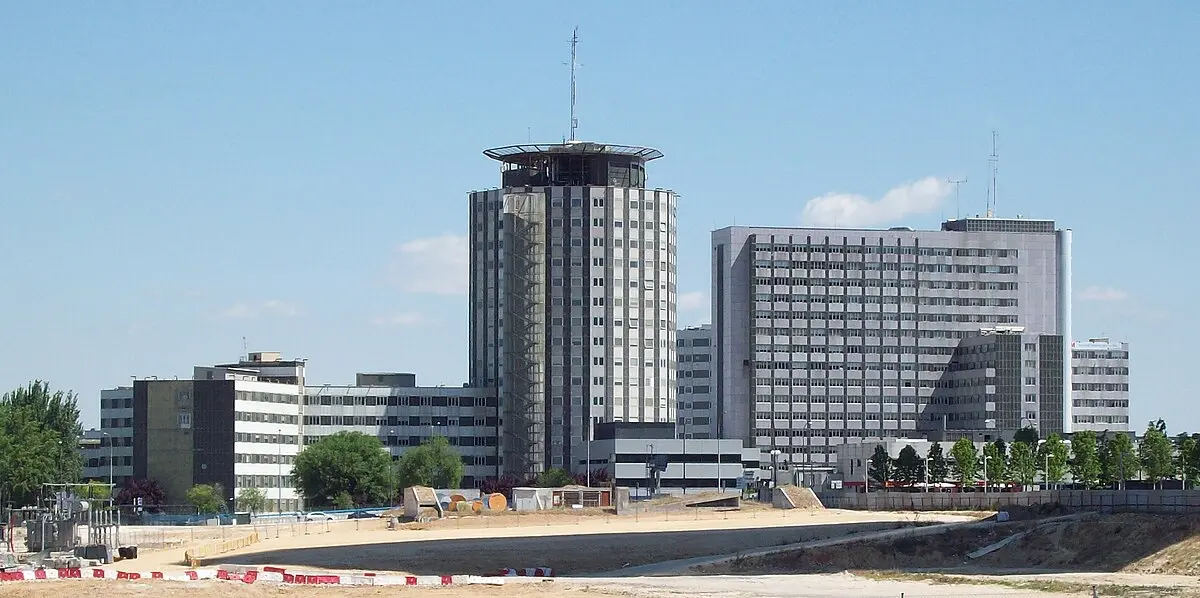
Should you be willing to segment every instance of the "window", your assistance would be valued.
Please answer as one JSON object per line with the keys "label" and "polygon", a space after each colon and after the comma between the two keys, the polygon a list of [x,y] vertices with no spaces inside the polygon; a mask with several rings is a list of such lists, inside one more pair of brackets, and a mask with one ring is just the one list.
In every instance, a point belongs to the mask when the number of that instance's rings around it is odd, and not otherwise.
{"label": "window", "polygon": [[191,429],[192,425],[191,418],[191,413],[187,412],[179,412],[178,415],[178,425],[180,429]]}

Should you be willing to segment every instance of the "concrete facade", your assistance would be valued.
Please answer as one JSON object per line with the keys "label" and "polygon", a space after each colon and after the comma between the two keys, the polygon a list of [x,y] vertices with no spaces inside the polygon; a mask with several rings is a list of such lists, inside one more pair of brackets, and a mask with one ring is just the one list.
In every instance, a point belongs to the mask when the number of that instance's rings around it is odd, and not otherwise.
{"label": "concrete facade", "polygon": [[1129,432],[1129,344],[1124,342],[1112,342],[1106,338],[1094,338],[1084,342],[1072,343],[1072,361],[1073,377],[1072,384],[1073,426],[1076,431],[1088,430],[1097,431]]}
{"label": "concrete facade", "polygon": [[[110,474],[115,484],[120,485],[133,476],[133,387],[118,387],[101,391],[100,402],[100,429],[89,431],[84,437],[93,438],[100,441],[100,445],[83,449],[84,464],[83,479],[108,481]],[[109,464],[110,456],[112,460],[111,469]]]}
{"label": "concrete facade", "polygon": [[713,334],[710,324],[678,330],[676,339],[677,357],[677,393],[676,397],[677,413],[677,435],[682,438],[707,439],[718,438],[719,412],[713,385],[714,351],[712,341]]}
{"label": "concrete facade", "polygon": [[501,472],[523,477],[556,467],[570,467],[584,444],[590,424],[604,421],[675,422],[676,239],[676,195],[670,190],[645,188],[645,163],[662,156],[657,150],[573,141],[566,143],[495,148],[484,154],[503,163],[500,188],[470,193],[470,386],[495,388],[501,408]]}
{"label": "concrete facade", "polygon": [[[748,475],[758,478],[758,449],[743,446],[739,440],[700,439],[674,438],[674,427],[670,423],[646,424],[613,422],[598,425],[594,431],[596,439],[590,443],[590,467],[593,471],[605,469],[618,486],[646,489],[651,485],[650,464],[658,460],[665,464],[665,469],[658,474],[660,493],[677,494],[738,488],[738,480]],[[577,473],[586,473],[588,458],[582,455],[572,470]]]}
{"label": "concrete facade", "polygon": [[[928,408],[960,342],[991,326],[1022,326],[1025,332],[1070,338],[1070,230],[1057,230],[1051,220],[972,218],[946,222],[939,231],[732,227],[713,231],[712,308],[716,353],[715,384],[725,418],[722,435],[739,439],[766,452],[779,449],[782,462],[831,464],[838,445],[891,436],[919,435],[942,425]],[[1063,389],[1070,389],[1070,367],[1062,366]],[[1058,420],[1069,422],[1069,398]]]}
{"label": "concrete facade", "polygon": [[[446,437],[461,455],[464,463],[463,487],[478,487],[484,479],[497,476],[498,458],[497,436],[498,422],[497,399],[494,390],[484,388],[418,387],[414,386],[310,386],[305,389],[303,412],[303,445],[310,445],[329,435],[342,431],[356,431],[378,437],[395,459],[434,435]],[[359,382],[372,380],[371,375],[360,374],[356,378]],[[385,376],[384,382],[408,381]]]}

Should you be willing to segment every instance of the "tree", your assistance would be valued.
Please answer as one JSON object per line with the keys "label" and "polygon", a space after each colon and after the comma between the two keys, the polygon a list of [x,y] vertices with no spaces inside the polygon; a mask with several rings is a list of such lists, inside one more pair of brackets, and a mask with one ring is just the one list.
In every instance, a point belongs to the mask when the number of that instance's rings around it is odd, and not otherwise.
{"label": "tree", "polygon": [[949,468],[945,459],[940,442],[932,442],[927,452],[929,480],[932,483],[940,483],[945,481],[949,474]]}
{"label": "tree", "polygon": [[1184,437],[1178,439],[1176,466],[1177,472],[1182,482],[1182,487],[1187,490],[1193,481],[1197,478],[1197,463],[1194,458],[1197,448],[1197,443],[1196,439],[1180,434]]}
{"label": "tree", "polygon": [[82,433],[76,396],[72,392],[52,391],[46,382],[35,381],[0,396],[0,493],[4,501],[22,505],[33,505],[43,482],[70,483],[79,481],[83,462],[78,446]]}
{"label": "tree", "polygon": [[924,482],[925,469],[923,461],[915,449],[910,445],[906,445],[900,452],[895,462],[895,476],[898,481],[912,484]]}
{"label": "tree", "polygon": [[1154,422],[1150,423],[1140,444],[1137,449],[1138,460],[1149,482],[1157,486],[1162,479],[1171,477],[1175,469],[1173,459],[1173,447],[1165,432],[1165,425],[1158,419],[1158,425]]}
{"label": "tree", "polygon": [[335,505],[336,498],[344,492],[352,497],[353,505],[364,506],[387,504],[397,493],[397,474],[390,457],[377,437],[358,432],[340,431],[304,448],[296,457],[293,467],[293,482],[307,504],[319,508],[327,508]]}
{"label": "tree", "polygon": [[1118,488],[1123,487],[1125,482],[1130,479],[1138,467],[1138,462],[1131,438],[1127,433],[1116,433],[1106,444],[1106,465],[1108,469],[1105,473],[1106,478],[1116,484]]}
{"label": "tree", "polygon": [[266,510],[267,500],[265,492],[259,488],[249,487],[244,487],[239,492],[236,498],[236,505],[239,510],[254,513],[259,513]]}
{"label": "tree", "polygon": [[1033,427],[1023,427],[1014,434],[1014,443],[1019,442],[1023,442],[1031,447],[1038,446],[1039,438],[1038,430]]}
{"label": "tree", "polygon": [[549,488],[557,488],[574,484],[574,480],[570,473],[563,469],[559,468],[553,468],[543,472],[537,476],[536,483],[536,487]]}
{"label": "tree", "polygon": [[196,508],[199,514],[218,514],[225,510],[224,491],[220,484],[197,484],[187,491],[185,498],[188,503]]}
{"label": "tree", "polygon": [[964,488],[976,480],[979,467],[979,455],[973,442],[968,438],[960,438],[952,447],[950,455],[953,460],[952,469],[955,480]]}
{"label": "tree", "polygon": [[1059,434],[1051,434],[1040,446],[1037,456],[1038,466],[1042,471],[1044,481],[1048,484],[1057,484],[1064,479],[1068,466],[1068,449]]}
{"label": "tree", "polygon": [[1038,470],[1036,458],[1032,446],[1024,441],[1015,441],[1010,448],[1010,470],[1013,478],[1026,489],[1034,483]]}
{"label": "tree", "polygon": [[1082,431],[1072,435],[1071,442],[1071,449],[1072,457],[1070,465],[1070,470],[1075,483],[1084,485],[1089,488],[1095,487],[1099,479],[1100,465],[1098,454],[1096,434],[1091,431]]}
{"label": "tree", "polygon": [[106,481],[90,480],[83,485],[77,488],[76,492],[79,498],[86,500],[107,500],[111,495],[111,491]]}
{"label": "tree", "polygon": [[1006,482],[1008,477],[1007,472],[1007,460],[1006,447],[1002,440],[997,440],[996,442],[985,444],[983,452],[984,458],[984,472],[989,484]]}
{"label": "tree", "polygon": [[405,452],[401,457],[398,464],[399,484],[402,489],[412,486],[427,486],[446,489],[458,488],[464,473],[464,465],[461,457],[444,436],[434,436],[417,447]]}
{"label": "tree", "polygon": [[167,497],[158,482],[152,479],[127,479],[117,496],[117,505],[134,505],[137,498],[142,498],[142,509],[149,511],[157,510],[162,505],[166,503]]}
{"label": "tree", "polygon": [[869,461],[869,468],[868,475],[871,481],[886,489],[888,482],[892,481],[892,461],[887,451],[883,445],[877,445]]}
{"label": "tree", "polygon": [[[590,480],[590,484],[594,487],[601,487],[609,485],[612,481],[607,469],[598,468],[591,471]],[[572,475],[573,483],[577,485],[584,486],[589,485],[589,477],[587,473],[576,473]]]}

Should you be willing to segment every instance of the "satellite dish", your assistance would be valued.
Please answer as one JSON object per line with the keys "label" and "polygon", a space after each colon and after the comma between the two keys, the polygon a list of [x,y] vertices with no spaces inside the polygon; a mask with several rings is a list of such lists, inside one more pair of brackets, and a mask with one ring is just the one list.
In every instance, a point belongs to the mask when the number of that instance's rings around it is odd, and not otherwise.
{"label": "satellite dish", "polygon": [[89,502],[84,500],[80,500],[75,505],[77,510],[82,512],[89,510],[90,506]]}

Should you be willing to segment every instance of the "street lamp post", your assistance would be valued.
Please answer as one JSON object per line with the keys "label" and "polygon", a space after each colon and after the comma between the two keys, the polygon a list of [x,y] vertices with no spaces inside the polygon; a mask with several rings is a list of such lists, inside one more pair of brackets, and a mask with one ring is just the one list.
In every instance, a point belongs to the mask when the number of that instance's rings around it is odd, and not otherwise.
{"label": "street lamp post", "polygon": [[282,514],[282,495],[283,491],[282,480],[282,446],[283,442],[282,429],[279,428],[276,440],[277,442],[277,514]]}
{"label": "street lamp post", "polygon": [[778,457],[782,452],[778,449],[772,449],[770,453],[772,461],[772,470],[771,487],[774,488],[777,486],[777,461]]}
{"label": "street lamp post", "polygon": [[930,480],[930,474],[929,470],[930,460],[927,456],[924,460],[924,468],[925,488],[925,492],[929,492]]}
{"label": "street lamp post", "polygon": [[[108,482],[110,486],[110,495],[113,491],[113,482],[114,478],[113,473],[113,437],[107,432],[102,432],[102,436],[108,439],[107,440],[109,451],[108,461],[109,469]],[[115,496],[110,496],[110,498],[115,498]]]}
{"label": "street lamp post", "polygon": [[988,457],[985,452],[983,455],[983,479],[984,485],[983,491],[986,495],[988,491],[988,480],[987,467]]}
{"label": "street lamp post", "polygon": [[1050,456],[1048,453],[1045,457],[1045,461],[1044,480],[1048,490],[1049,488],[1049,484],[1048,477],[1050,469]]}

